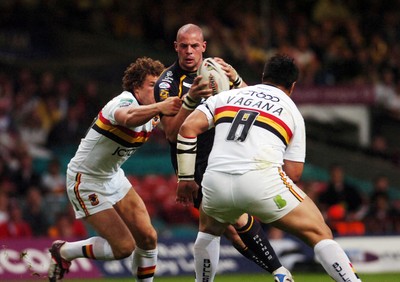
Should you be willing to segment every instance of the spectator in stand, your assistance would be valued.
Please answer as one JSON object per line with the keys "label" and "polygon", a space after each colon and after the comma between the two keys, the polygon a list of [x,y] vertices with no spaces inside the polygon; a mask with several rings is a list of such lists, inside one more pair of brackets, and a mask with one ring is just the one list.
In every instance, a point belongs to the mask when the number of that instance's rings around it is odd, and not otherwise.
{"label": "spectator in stand", "polygon": [[[12,180],[13,180],[12,174],[13,172],[9,166],[4,158],[0,156],[0,192],[4,192],[8,195],[15,194],[17,189],[16,190],[16,186]],[[2,150],[0,149],[0,155],[2,155]],[[5,149],[8,152],[7,148],[2,147],[4,148],[1,149]]]}
{"label": "spectator in stand", "polygon": [[59,212],[56,216],[55,222],[49,228],[47,232],[48,236],[53,239],[82,239],[87,237],[88,233],[85,226],[82,221],[75,219],[73,211],[71,206],[64,212]]}
{"label": "spectator in stand", "polygon": [[387,109],[390,109],[391,105],[391,101],[394,100],[397,94],[396,91],[396,79],[395,74],[392,68],[385,66],[380,72],[380,76],[376,79],[378,80],[375,86],[375,95],[376,107],[381,107],[385,114]]}
{"label": "spectator in stand", "polygon": [[0,225],[0,238],[14,238],[12,239],[27,237],[32,237],[32,231],[30,225],[23,219],[23,215],[22,208],[18,204],[17,200],[12,200],[14,201],[10,201],[8,208],[9,220]]}
{"label": "spectator in stand", "polygon": [[370,152],[372,155],[380,157],[385,159],[389,159],[390,157],[390,151],[388,145],[387,140],[385,136],[381,134],[377,134],[372,137]]}
{"label": "spectator in stand", "polygon": [[396,230],[396,222],[400,216],[400,213],[397,212],[393,206],[388,195],[385,193],[376,193],[372,199],[371,197],[371,203],[370,208],[367,213],[364,220],[364,226],[365,224],[367,234],[372,235],[382,235],[395,234]]}
{"label": "spectator in stand", "polygon": [[82,123],[86,125],[91,123],[101,109],[103,104],[103,97],[100,95],[99,90],[98,81],[92,79],[87,81],[82,92],[77,96],[79,97],[76,105],[80,110],[80,114],[83,118]]}
{"label": "spectator in stand", "polygon": [[2,92],[1,85],[0,86],[0,133],[8,132],[13,129],[14,125],[14,123],[12,115],[11,116],[12,102],[11,97],[1,97]]}
{"label": "spectator in stand", "polygon": [[23,141],[28,146],[29,153],[32,157],[43,158],[48,158],[51,156],[51,152],[45,147],[47,139],[48,134],[48,130],[43,125],[43,121],[38,114],[37,111],[33,111],[24,117],[20,122],[18,129],[18,131]]}
{"label": "spectator in stand", "polygon": [[81,138],[87,130],[87,126],[83,122],[83,113],[79,106],[73,105],[68,107],[67,116],[56,124],[49,133],[46,144],[47,144],[47,147],[51,149],[63,147],[70,145],[77,146]]}
{"label": "spectator in stand", "polygon": [[67,115],[70,105],[72,97],[72,82],[69,78],[65,77],[63,77],[57,82],[56,87],[56,94],[58,106],[60,113],[60,119],[65,119]]}
{"label": "spectator in stand", "polygon": [[299,83],[305,85],[313,85],[315,82],[315,78],[318,71],[320,67],[320,64],[316,55],[310,44],[310,38],[306,32],[298,32],[295,38],[295,46],[291,50],[291,55],[295,60],[295,61],[299,67],[300,71]]}
{"label": "spectator in stand", "polygon": [[33,158],[26,150],[25,153],[21,152],[18,153],[19,161],[19,166],[15,173],[14,172],[13,181],[16,186],[16,196],[26,196],[27,188],[34,185],[40,186],[41,177],[40,173],[36,172],[33,166]]}
{"label": "spectator in stand", "polygon": [[0,188],[0,225],[8,221],[9,217],[8,213],[9,197],[7,193]]}
{"label": "spectator in stand", "polygon": [[336,214],[335,210],[343,212],[343,220],[353,221],[354,220],[358,220],[357,215],[362,205],[362,199],[361,194],[358,190],[358,188],[352,185],[345,180],[345,173],[343,167],[339,164],[333,164],[330,168],[330,178],[325,191],[322,191],[318,198],[319,207],[329,223],[328,214]]}
{"label": "spectator in stand", "polygon": [[374,179],[373,184],[373,190],[370,196],[371,201],[373,199],[380,194],[384,194],[389,197],[390,182],[388,177],[386,175],[382,174],[380,174]]}
{"label": "spectator in stand", "polygon": [[352,14],[349,9],[345,4],[345,1],[339,0],[318,0],[314,6],[312,13],[314,21],[321,23],[325,21],[344,21],[351,18]]}
{"label": "spectator in stand", "polygon": [[46,204],[49,210],[49,214],[56,214],[64,209],[68,202],[67,195],[65,189],[65,183],[66,179],[65,174],[62,170],[60,160],[56,158],[54,158],[48,162],[47,169],[41,175],[41,186],[43,187],[45,194],[45,198]]}
{"label": "spectator in stand", "polygon": [[36,186],[29,187],[23,207],[23,217],[30,226],[32,230],[32,235],[36,237],[43,236],[47,235],[47,230],[49,226],[48,217],[49,212],[43,200],[42,193],[40,189]]}
{"label": "spectator in stand", "polygon": [[43,73],[40,82],[38,95],[39,97],[37,102],[33,110],[33,112],[37,117],[39,121],[41,133],[42,133],[40,145],[45,145],[49,133],[56,123],[57,124],[63,117],[64,110],[60,103],[60,99],[56,93],[56,88],[55,75],[51,72],[48,71]]}
{"label": "spectator in stand", "polygon": [[42,173],[41,178],[41,184],[45,190],[46,194],[52,194],[57,196],[66,194],[65,193],[65,176],[61,168],[61,164],[59,159],[58,158],[54,158],[49,161],[49,162],[47,166],[47,170]]}

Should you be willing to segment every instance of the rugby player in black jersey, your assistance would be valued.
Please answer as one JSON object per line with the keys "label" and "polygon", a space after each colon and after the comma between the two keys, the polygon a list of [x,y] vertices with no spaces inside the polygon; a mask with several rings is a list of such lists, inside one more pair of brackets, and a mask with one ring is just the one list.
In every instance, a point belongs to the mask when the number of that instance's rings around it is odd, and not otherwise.
{"label": "rugby player in black jersey", "polygon": [[[167,139],[170,144],[171,159],[173,167],[177,172],[176,147],[176,141],[180,127],[185,119],[197,106],[204,99],[211,96],[212,90],[207,87],[207,82],[200,82],[201,77],[196,72],[203,59],[203,54],[206,50],[206,44],[201,27],[193,24],[186,24],[178,30],[174,47],[178,57],[177,61],[163,72],[157,81],[154,89],[156,102],[160,102],[170,97],[179,96],[183,101],[182,107],[175,116],[161,116],[161,123]],[[280,262],[266,235],[259,222],[250,215],[244,213],[234,226],[229,226],[224,234],[232,243],[235,248],[243,255],[274,275],[275,281],[280,282],[293,282],[291,274]],[[197,184],[201,187],[201,182],[207,165],[208,156],[212,148],[214,137],[214,130],[212,129],[198,136],[196,166],[194,178]],[[232,87],[238,88],[247,86],[233,67],[220,58],[214,58],[219,62],[229,78]],[[199,209],[202,197],[201,188],[193,198],[194,206]],[[200,218],[200,226],[204,224]]]}

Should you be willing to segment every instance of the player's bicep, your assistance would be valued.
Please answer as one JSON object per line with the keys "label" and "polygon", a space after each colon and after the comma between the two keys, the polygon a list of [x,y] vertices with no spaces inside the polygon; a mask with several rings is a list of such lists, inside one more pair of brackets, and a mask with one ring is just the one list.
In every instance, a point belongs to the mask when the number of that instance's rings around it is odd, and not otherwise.
{"label": "player's bicep", "polygon": [[114,114],[114,119],[116,123],[121,125],[124,124],[125,124],[127,115],[128,115],[129,108],[127,107],[123,107],[115,109]]}

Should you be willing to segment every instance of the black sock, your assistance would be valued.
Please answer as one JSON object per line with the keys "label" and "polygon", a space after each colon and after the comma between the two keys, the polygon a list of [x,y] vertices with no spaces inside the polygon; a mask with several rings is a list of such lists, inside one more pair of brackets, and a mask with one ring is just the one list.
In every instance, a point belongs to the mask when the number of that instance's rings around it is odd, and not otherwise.
{"label": "black sock", "polygon": [[233,245],[238,252],[248,259],[254,262],[266,271],[271,272],[268,267],[268,266],[264,264],[262,260],[261,260],[256,256],[254,252],[247,247],[243,248],[234,244]]}
{"label": "black sock", "polygon": [[[240,237],[245,244],[249,248],[246,250],[239,251],[246,257],[252,260],[260,266],[271,273],[277,269],[282,266],[279,259],[276,254],[269,241],[260,223],[251,216],[249,215],[247,224],[243,227],[237,230]],[[249,252],[248,254],[244,254],[243,252]]]}

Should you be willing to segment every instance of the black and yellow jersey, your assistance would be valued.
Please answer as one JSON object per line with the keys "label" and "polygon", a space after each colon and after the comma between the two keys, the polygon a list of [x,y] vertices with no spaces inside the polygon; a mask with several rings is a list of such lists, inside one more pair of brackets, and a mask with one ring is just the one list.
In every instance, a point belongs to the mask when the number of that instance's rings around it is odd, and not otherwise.
{"label": "black and yellow jersey", "polygon": [[[181,98],[188,92],[194,80],[197,75],[196,72],[190,72],[183,70],[179,65],[177,60],[176,62],[165,70],[161,75],[157,81],[154,90],[156,102],[164,101],[168,97],[173,97],[177,96]],[[214,137],[214,128],[198,136],[198,140],[197,153],[195,177],[196,181],[199,185],[201,184],[202,176],[207,165],[208,156],[212,148]],[[170,143],[171,149],[170,151],[171,155],[171,161],[175,171],[177,171],[176,148],[176,143]]]}

